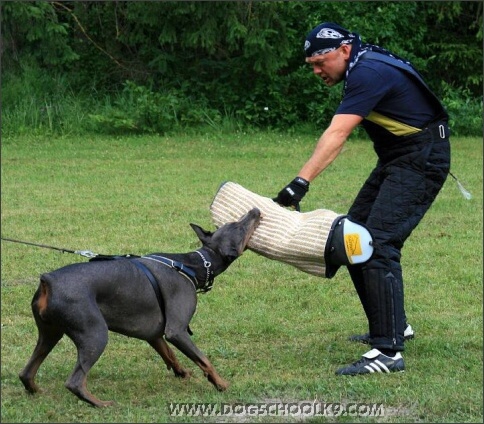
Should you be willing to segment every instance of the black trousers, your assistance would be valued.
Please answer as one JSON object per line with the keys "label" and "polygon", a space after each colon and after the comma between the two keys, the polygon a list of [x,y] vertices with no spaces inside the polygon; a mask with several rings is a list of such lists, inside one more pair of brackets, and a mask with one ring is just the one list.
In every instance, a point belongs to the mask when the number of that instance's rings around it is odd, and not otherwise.
{"label": "black trousers", "polygon": [[392,146],[374,145],[379,159],[377,165],[362,187],[348,213],[351,218],[364,224],[368,227],[375,241],[373,257],[363,265],[347,266],[368,320],[370,336],[370,343],[373,348],[404,351],[404,341],[403,334],[406,324],[402,269],[400,264],[401,252],[405,242],[430,207],[446,180],[450,167],[450,149],[448,125],[444,120],[433,124],[418,134],[401,138],[398,143]]}

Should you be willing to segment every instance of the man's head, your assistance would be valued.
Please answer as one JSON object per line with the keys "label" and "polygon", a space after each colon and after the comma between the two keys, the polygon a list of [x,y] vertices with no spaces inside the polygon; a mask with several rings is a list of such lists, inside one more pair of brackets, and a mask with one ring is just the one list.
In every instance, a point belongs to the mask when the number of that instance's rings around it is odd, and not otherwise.
{"label": "man's head", "polygon": [[343,81],[350,56],[353,41],[356,35],[336,24],[327,22],[321,24],[316,27],[307,35],[304,47],[306,58],[306,62],[312,65],[314,73],[322,78],[329,87]]}

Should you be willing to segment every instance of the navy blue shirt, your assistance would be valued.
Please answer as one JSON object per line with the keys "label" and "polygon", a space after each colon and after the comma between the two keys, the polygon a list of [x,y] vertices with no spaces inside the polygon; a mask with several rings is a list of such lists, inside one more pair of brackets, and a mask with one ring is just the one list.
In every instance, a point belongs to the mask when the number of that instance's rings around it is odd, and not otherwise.
{"label": "navy blue shirt", "polygon": [[346,84],[346,92],[335,114],[354,114],[365,118],[362,124],[371,139],[377,143],[397,141],[399,136],[404,136],[414,133],[423,128],[441,112],[437,109],[428,94],[418,82],[408,73],[389,64],[376,60],[359,60],[350,72]]}

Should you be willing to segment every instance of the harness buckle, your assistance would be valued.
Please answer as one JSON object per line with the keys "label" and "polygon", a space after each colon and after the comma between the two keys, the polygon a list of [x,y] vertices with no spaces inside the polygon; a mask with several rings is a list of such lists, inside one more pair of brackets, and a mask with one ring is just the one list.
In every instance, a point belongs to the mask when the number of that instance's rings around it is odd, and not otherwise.
{"label": "harness buckle", "polygon": [[97,254],[92,252],[93,251],[87,250],[78,250],[73,253],[89,258],[94,258],[100,255]]}

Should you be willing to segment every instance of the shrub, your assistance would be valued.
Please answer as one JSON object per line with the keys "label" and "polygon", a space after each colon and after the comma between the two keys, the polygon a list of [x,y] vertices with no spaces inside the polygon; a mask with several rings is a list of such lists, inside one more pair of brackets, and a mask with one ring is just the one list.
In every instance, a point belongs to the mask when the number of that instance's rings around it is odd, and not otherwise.
{"label": "shrub", "polygon": [[472,98],[468,89],[457,89],[443,82],[442,87],[443,96],[442,101],[449,114],[449,125],[453,136],[471,136],[482,135],[483,131],[483,103],[482,98]]}
{"label": "shrub", "polygon": [[11,135],[36,132],[47,134],[79,134],[86,130],[86,112],[91,106],[91,99],[87,96],[80,93],[76,94],[72,91],[66,76],[62,74],[48,74],[37,66],[25,65],[20,73],[3,73],[2,78],[2,135],[7,137]]}
{"label": "shrub", "polygon": [[201,124],[213,126],[222,119],[218,111],[208,108],[200,101],[195,101],[174,90],[162,91],[154,91],[150,87],[139,85],[132,81],[125,81],[123,91],[117,94],[112,102],[110,97],[106,97],[104,103],[97,112],[89,115],[91,128],[99,132],[108,133],[154,133],[163,134],[170,131],[192,125],[196,126]]}

